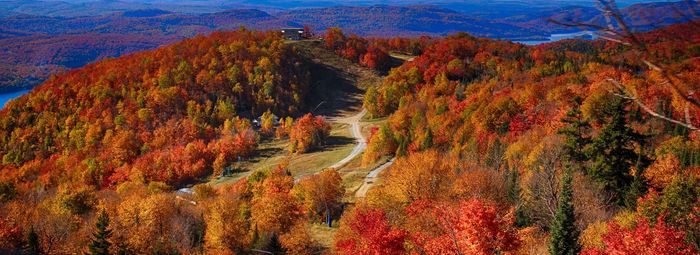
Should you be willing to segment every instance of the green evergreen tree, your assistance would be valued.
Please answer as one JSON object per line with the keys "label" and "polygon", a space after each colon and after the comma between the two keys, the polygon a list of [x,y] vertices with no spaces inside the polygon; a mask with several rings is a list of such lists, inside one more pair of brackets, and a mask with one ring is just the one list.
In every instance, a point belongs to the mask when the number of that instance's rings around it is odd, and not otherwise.
{"label": "green evergreen tree", "polygon": [[108,239],[112,236],[112,231],[109,227],[109,217],[106,211],[102,209],[98,217],[96,224],[96,231],[93,235],[93,239],[88,247],[89,251],[85,254],[96,255],[108,255],[111,244]]}
{"label": "green evergreen tree", "polygon": [[646,180],[643,175],[645,168],[651,164],[650,160],[646,157],[645,157],[643,153],[638,153],[638,159],[635,166],[636,171],[633,177],[633,181],[625,195],[624,200],[625,198],[624,204],[629,208],[636,208],[638,198],[644,195],[647,188],[647,184]]}
{"label": "green evergreen tree", "polygon": [[589,159],[585,152],[586,147],[591,144],[591,139],[588,135],[591,128],[590,124],[583,116],[580,108],[582,104],[582,98],[577,96],[573,99],[574,107],[569,111],[567,113],[565,117],[560,120],[568,125],[558,130],[558,133],[565,136],[564,146],[567,152],[568,159],[572,164],[572,166],[578,168],[575,170],[583,170],[583,163]]}
{"label": "green evergreen tree", "polygon": [[634,178],[630,173],[632,166],[642,167],[637,163],[645,160],[640,160],[641,155],[635,151],[634,146],[643,144],[644,136],[638,133],[628,126],[627,115],[628,112],[626,108],[628,102],[619,98],[615,98],[607,113],[610,117],[609,122],[605,124],[600,133],[593,141],[589,151],[592,161],[592,165],[588,173],[603,186],[605,190],[611,193],[615,202],[621,206],[625,205],[626,195],[632,185]]}
{"label": "green evergreen tree", "polygon": [[519,182],[519,174],[517,170],[510,170],[507,174],[508,199],[515,205],[515,225],[519,227],[524,227],[531,226],[532,222],[525,212],[525,207],[521,199],[521,192]]}
{"label": "green evergreen tree", "polygon": [[28,235],[27,236],[27,242],[25,248],[25,253],[29,255],[34,255],[43,254],[40,247],[38,235],[32,225],[29,231]]}
{"label": "green evergreen tree", "polygon": [[549,253],[553,255],[575,255],[579,253],[582,247],[578,244],[579,232],[575,223],[575,214],[573,200],[573,177],[571,169],[566,169],[564,176],[562,178],[561,194],[556,214],[551,227],[551,236],[549,246]]}
{"label": "green evergreen tree", "polygon": [[282,246],[277,235],[278,234],[272,234],[271,238],[270,238],[268,246],[268,250],[272,252],[274,254],[282,254],[286,253],[286,251]]}

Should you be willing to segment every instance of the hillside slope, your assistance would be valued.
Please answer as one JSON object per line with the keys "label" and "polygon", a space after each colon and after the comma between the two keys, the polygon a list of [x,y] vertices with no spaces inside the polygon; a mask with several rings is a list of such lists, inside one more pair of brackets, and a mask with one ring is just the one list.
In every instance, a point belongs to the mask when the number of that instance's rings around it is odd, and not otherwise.
{"label": "hillside slope", "polygon": [[[40,165],[48,167],[44,175],[56,177],[86,174],[76,167],[94,159],[101,162],[85,181],[100,188],[122,182],[133,171],[141,172],[145,178],[175,184],[191,181],[211,173],[213,161],[217,156],[217,166],[225,165],[250,154],[257,143],[248,123],[237,116],[258,116],[269,109],[280,117],[302,113],[309,87],[309,70],[303,59],[275,33],[250,32],[242,30],[234,32],[218,32],[206,37],[197,37],[162,48],[95,63],[57,77],[39,86],[30,93],[11,102],[0,113],[0,152],[3,156],[2,169],[3,175],[21,175],[25,168]],[[73,161],[76,165],[56,166],[58,158]],[[185,158],[175,159],[169,157],[183,153],[195,153]],[[163,159],[158,166],[150,165],[153,159]]]}
{"label": "hillside slope", "polygon": [[[296,23],[285,21],[258,10],[241,9],[222,12],[194,15],[173,13],[156,10],[147,10],[123,12],[100,16],[75,17],[71,18],[21,15],[0,19],[0,87],[30,87],[49,77],[46,73],[33,71],[38,66],[51,67],[56,70],[63,70],[82,66],[97,60],[155,48],[159,46],[219,30],[235,30],[242,26],[258,30],[267,30],[290,26],[301,26]],[[12,65],[16,68],[4,68]]]}
{"label": "hillside slope", "polygon": [[[678,1],[674,2],[639,3],[624,7],[620,10],[628,25],[632,29],[639,32],[648,31],[665,27],[674,24],[683,23],[700,18],[700,4],[696,1]],[[566,23],[581,22],[601,25],[605,25],[605,18],[596,7],[573,6],[564,8],[552,10],[542,14],[538,17],[530,17],[524,18],[520,17],[506,18],[506,22],[529,28],[536,28],[540,30],[552,33],[556,33],[572,31],[578,31],[581,29],[574,27],[566,27],[550,22],[550,20],[554,20]]]}

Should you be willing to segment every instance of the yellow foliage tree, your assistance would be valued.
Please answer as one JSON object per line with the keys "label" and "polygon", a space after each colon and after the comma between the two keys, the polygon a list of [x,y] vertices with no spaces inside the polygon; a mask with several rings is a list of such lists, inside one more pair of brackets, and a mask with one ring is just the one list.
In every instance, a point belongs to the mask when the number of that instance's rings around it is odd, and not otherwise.
{"label": "yellow foliage tree", "polygon": [[286,254],[293,255],[309,255],[314,254],[318,251],[320,246],[312,237],[309,230],[309,226],[305,223],[299,222],[293,226],[289,232],[280,236],[280,241],[282,245],[286,250]]}
{"label": "yellow foliage tree", "polygon": [[207,249],[213,253],[230,252],[240,252],[250,244],[250,238],[248,234],[249,227],[242,211],[243,205],[237,198],[223,195],[218,197],[208,208],[208,212],[205,216],[205,222],[207,226],[205,234],[205,245]]}
{"label": "yellow foliage tree", "polygon": [[674,177],[678,175],[681,171],[680,162],[676,156],[670,153],[659,157],[648,169],[644,171],[644,176],[649,182],[653,186],[659,188],[663,188],[672,181]]}
{"label": "yellow foliage tree", "polygon": [[300,202],[307,214],[314,219],[325,219],[329,225],[333,214],[340,209],[342,196],[344,195],[345,191],[342,185],[342,179],[336,170],[332,169],[328,169],[319,173],[300,180],[298,184],[294,186],[292,193]]}

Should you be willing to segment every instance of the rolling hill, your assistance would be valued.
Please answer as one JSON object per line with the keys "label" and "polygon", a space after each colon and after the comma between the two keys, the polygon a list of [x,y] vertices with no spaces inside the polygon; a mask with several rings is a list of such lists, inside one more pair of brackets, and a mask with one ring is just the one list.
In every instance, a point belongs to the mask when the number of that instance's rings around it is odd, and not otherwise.
{"label": "rolling hill", "polygon": [[[700,7],[696,1],[680,1],[675,2],[639,3],[622,8],[621,12],[632,29],[639,31],[647,31],[663,27],[674,24],[686,22],[700,17]],[[602,25],[605,23],[605,19],[598,9],[593,7],[579,6],[573,6],[565,8],[554,9],[541,13],[539,17],[535,16],[527,17],[513,17],[504,19],[505,22],[516,24],[523,27],[536,28],[546,32],[555,33],[579,30],[576,28],[569,28],[550,22],[550,20],[554,20],[568,23],[573,22],[582,22]]]}
{"label": "rolling hill", "polygon": [[46,66],[56,70],[79,67],[96,60],[124,55],[130,53],[150,49],[197,35],[210,33],[217,30],[235,30],[242,26],[257,30],[265,30],[282,27],[299,25],[293,22],[285,21],[258,10],[234,10],[217,13],[193,15],[176,14],[165,11],[149,9],[151,10],[130,11],[101,16],[72,18],[22,15],[0,19],[0,73],[0,88],[9,86],[19,89],[32,86],[47,78],[50,72],[37,72],[35,66]]}

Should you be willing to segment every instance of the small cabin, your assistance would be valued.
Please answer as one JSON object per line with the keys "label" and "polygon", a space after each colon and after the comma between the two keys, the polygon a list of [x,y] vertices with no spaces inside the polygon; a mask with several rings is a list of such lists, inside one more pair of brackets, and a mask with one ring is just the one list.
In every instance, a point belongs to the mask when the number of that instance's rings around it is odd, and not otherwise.
{"label": "small cabin", "polygon": [[281,31],[286,41],[287,40],[301,40],[303,39],[304,29],[302,28],[282,28]]}
{"label": "small cabin", "polygon": [[[261,128],[262,126],[262,114],[261,116],[252,120],[253,127],[257,129]],[[273,114],[272,115],[273,121],[273,125],[279,125],[280,121],[280,118],[277,116]]]}

